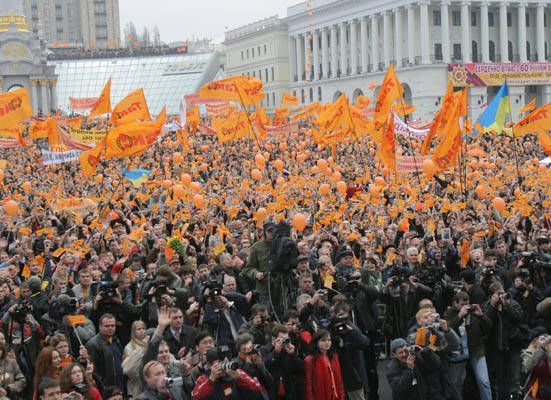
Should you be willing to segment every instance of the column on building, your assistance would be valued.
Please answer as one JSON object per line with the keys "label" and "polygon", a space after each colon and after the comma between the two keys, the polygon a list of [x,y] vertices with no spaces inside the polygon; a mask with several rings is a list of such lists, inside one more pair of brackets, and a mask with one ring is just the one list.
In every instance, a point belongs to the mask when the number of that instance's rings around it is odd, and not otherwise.
{"label": "column on building", "polygon": [[367,17],[361,17],[361,24],[360,32],[361,38],[360,37],[361,54],[361,69],[362,73],[368,73],[368,47],[367,38],[368,22]]}
{"label": "column on building", "polygon": [[311,52],[310,41],[309,37],[310,33],[305,31],[303,39],[304,45],[304,64],[305,76],[305,80],[310,80],[312,69],[312,65],[310,56]]}
{"label": "column on building", "polygon": [[304,71],[305,73],[304,64],[304,53],[302,48],[303,42],[301,35],[297,35],[296,38],[296,48],[297,70],[297,77],[298,81],[300,81],[304,80]]}
{"label": "column on building", "polygon": [[544,3],[537,3],[536,24],[536,41],[537,57],[537,61],[541,62],[545,62],[545,30],[544,17],[545,7]]}
{"label": "column on building", "polygon": [[337,76],[338,65],[337,42],[337,29],[336,25],[332,25],[331,28],[330,34],[331,34],[330,38],[331,54],[331,78],[336,78]]}
{"label": "column on building", "polygon": [[394,32],[395,40],[395,53],[396,67],[402,67],[402,28],[401,11],[399,7],[394,10],[394,22],[395,34]]}
{"label": "column on building", "polygon": [[415,54],[416,38],[416,34],[417,30],[415,28],[415,9],[413,4],[409,4],[406,6],[407,14],[407,22],[408,42],[407,40],[408,46],[408,61],[410,65],[415,65]]}
{"label": "column on building", "polygon": [[324,27],[320,30],[321,37],[322,49],[322,66],[323,78],[328,80],[329,76],[329,62],[328,39],[328,34],[327,29],[328,28]]}
{"label": "column on building", "polygon": [[340,25],[340,64],[341,76],[343,76],[348,75],[347,70],[347,46],[346,41],[347,23],[343,21]]}
{"label": "column on building", "polygon": [[480,43],[482,58],[483,63],[489,63],[489,37],[488,4],[485,0],[480,5],[480,11],[481,15],[480,19],[481,37],[481,43]]}
{"label": "column on building", "polygon": [[32,77],[29,81],[31,88],[31,104],[34,115],[38,113],[38,95],[37,88],[38,80],[33,78]]}
{"label": "column on building", "polygon": [[519,50],[520,62],[527,62],[526,36],[526,9],[524,3],[519,3],[517,7],[518,7],[518,39],[519,45],[518,43]]}
{"label": "column on building", "polygon": [[379,56],[379,38],[378,19],[378,15],[374,14],[370,16],[371,20],[371,48],[373,71],[379,71],[379,65],[380,61]]}
{"label": "column on building", "polygon": [[351,75],[356,75],[358,72],[358,57],[357,34],[357,20],[351,20],[350,23],[350,61]]}
{"label": "column on building", "polygon": [[461,39],[462,37],[461,43],[462,61],[465,63],[469,63],[471,60],[471,51],[470,32],[471,20],[469,11],[469,7],[470,3],[467,1],[461,2],[461,28],[462,32]]}
{"label": "column on building", "polygon": [[513,60],[509,60],[508,39],[507,11],[508,2],[501,2],[499,6],[499,30],[500,44],[501,62],[507,62]]}
{"label": "column on building", "polygon": [[444,63],[450,63],[451,60],[450,55],[450,41],[449,18],[449,10],[450,0],[443,0],[441,4],[441,25],[442,47],[442,58]]}
{"label": "column on building", "polygon": [[49,81],[50,85],[50,94],[51,104],[50,106],[52,110],[57,110],[57,88],[56,90],[57,81],[56,79],[52,79]]}
{"label": "column on building", "polygon": [[294,81],[296,76],[298,75],[297,70],[297,61],[298,61],[296,57],[297,52],[296,47],[297,49],[297,39],[294,35],[290,37],[289,57],[290,73],[290,77],[291,81]]}
{"label": "column on building", "polygon": [[317,80],[321,79],[320,73],[319,50],[319,35],[318,30],[313,30],[312,33],[312,42],[313,50],[312,48],[313,57],[312,62],[313,80]]}
{"label": "column on building", "polygon": [[420,41],[421,47],[421,60],[422,64],[430,64],[430,60],[429,39],[430,39],[429,32],[430,27],[429,23],[428,14],[428,0],[423,0],[419,2],[420,8],[420,13],[421,37]]}
{"label": "column on building", "polygon": [[48,99],[48,90],[47,86],[48,84],[48,80],[46,79],[41,79],[39,80],[41,91],[41,110],[43,115],[45,115],[49,112]]}
{"label": "column on building", "polygon": [[390,15],[388,11],[384,11],[382,14],[383,18],[383,51],[385,68],[389,66],[392,58],[392,45],[391,26],[391,22]]}

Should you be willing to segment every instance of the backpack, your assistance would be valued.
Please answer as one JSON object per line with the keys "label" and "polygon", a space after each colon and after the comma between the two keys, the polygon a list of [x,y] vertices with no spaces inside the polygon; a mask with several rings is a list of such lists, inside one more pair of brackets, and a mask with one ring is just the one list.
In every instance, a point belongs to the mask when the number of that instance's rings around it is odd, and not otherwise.
{"label": "backpack", "polygon": [[281,222],[275,226],[271,242],[269,265],[269,272],[280,272],[289,270],[296,267],[298,255],[298,248],[296,242],[290,237],[291,229],[290,225],[284,222]]}

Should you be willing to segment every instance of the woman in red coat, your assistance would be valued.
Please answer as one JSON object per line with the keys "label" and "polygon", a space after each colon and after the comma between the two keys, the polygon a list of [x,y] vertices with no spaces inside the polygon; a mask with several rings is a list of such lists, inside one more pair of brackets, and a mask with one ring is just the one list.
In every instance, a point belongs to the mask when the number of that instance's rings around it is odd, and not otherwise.
{"label": "woman in red coat", "polygon": [[338,355],[331,350],[332,343],[330,333],[326,330],[322,329],[315,333],[312,339],[313,354],[306,357],[304,364],[305,372],[305,400],[345,400],[345,392],[341,374],[341,370]]}

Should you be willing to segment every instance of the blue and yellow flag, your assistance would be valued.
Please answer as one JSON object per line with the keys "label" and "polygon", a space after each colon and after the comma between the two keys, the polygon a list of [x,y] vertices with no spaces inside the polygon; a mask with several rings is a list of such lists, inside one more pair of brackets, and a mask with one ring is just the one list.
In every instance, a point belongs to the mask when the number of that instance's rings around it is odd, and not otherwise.
{"label": "blue and yellow flag", "polygon": [[480,134],[491,132],[502,133],[505,129],[506,116],[511,114],[511,110],[508,86],[507,86],[506,80],[494,98],[483,113],[479,117],[475,124],[472,137],[474,138]]}
{"label": "blue and yellow flag", "polygon": [[140,169],[137,169],[133,170],[125,170],[124,173],[124,177],[128,179],[134,186],[134,187],[138,188],[149,179],[151,172],[150,170]]}

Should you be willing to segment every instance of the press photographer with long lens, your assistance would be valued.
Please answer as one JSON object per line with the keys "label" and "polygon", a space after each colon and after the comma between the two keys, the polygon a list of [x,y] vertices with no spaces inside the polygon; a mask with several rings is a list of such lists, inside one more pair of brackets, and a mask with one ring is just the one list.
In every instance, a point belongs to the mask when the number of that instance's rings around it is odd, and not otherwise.
{"label": "press photographer with long lens", "polygon": [[197,380],[195,387],[192,392],[192,400],[222,400],[226,399],[237,400],[264,400],[263,389],[260,383],[256,380],[250,377],[245,371],[238,369],[237,362],[228,360],[228,348],[223,346],[214,347],[207,351],[206,358],[207,362],[205,372]]}

